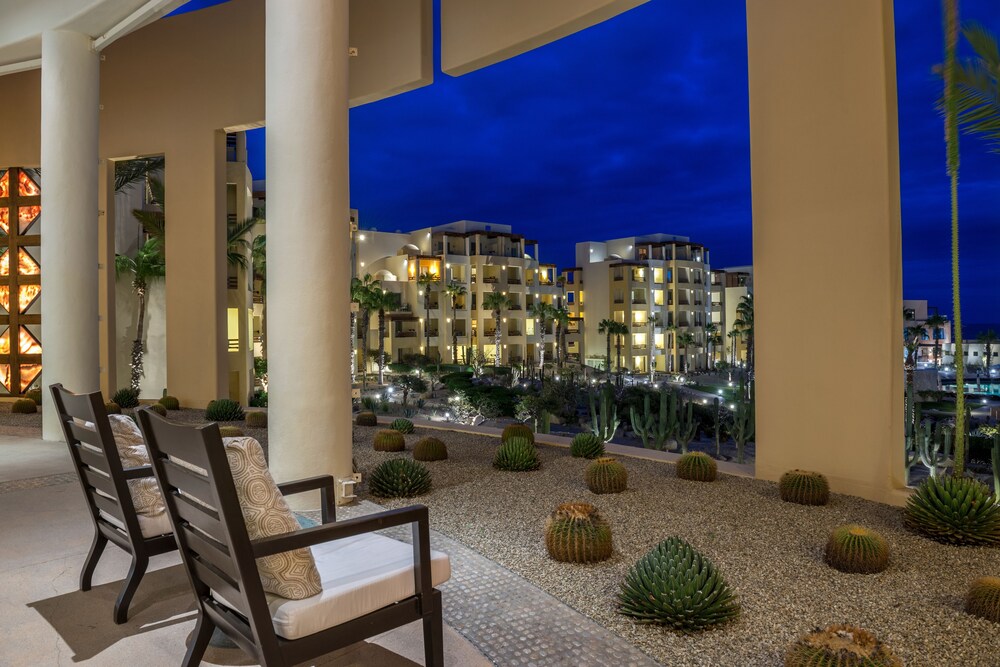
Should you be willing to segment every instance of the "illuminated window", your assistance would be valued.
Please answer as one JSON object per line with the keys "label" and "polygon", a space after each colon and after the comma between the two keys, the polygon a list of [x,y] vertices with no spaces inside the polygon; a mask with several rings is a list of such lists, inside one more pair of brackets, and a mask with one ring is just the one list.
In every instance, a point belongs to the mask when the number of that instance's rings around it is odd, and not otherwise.
{"label": "illuminated window", "polygon": [[42,372],[42,347],[40,341],[40,270],[39,255],[41,222],[40,175],[38,170],[13,168],[7,170],[0,169],[0,393],[23,394],[36,382]]}

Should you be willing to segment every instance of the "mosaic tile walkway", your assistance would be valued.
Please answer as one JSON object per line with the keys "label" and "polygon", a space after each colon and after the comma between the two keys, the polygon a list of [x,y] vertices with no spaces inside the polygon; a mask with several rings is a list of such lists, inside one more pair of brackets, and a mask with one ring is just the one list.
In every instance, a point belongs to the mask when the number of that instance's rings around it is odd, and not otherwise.
{"label": "mosaic tile walkway", "polygon": [[0,494],[17,491],[71,483],[77,481],[76,473],[71,472],[51,475],[6,481],[0,482]]}
{"label": "mosaic tile walkway", "polygon": [[[445,622],[464,636],[495,664],[514,667],[572,666],[587,667],[653,667],[658,664],[633,645],[546,593],[518,575],[486,558],[459,542],[432,530],[432,548],[448,553],[451,560],[452,578],[442,586]],[[338,508],[338,518],[351,518],[380,511],[381,507],[371,502],[363,501],[354,506]],[[402,541],[409,541],[409,527],[385,531]]]}

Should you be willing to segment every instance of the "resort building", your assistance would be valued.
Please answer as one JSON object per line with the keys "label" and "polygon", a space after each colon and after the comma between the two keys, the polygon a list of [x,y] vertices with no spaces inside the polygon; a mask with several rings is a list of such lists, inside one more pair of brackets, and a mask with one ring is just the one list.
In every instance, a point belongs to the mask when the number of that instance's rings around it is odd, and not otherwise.
{"label": "resort building", "polygon": [[953,348],[951,321],[939,315],[937,307],[928,306],[928,300],[903,300],[904,328],[916,326],[922,326],[924,330],[916,356],[916,364],[935,364],[936,342],[941,355],[940,364],[952,363],[944,357],[946,349]]}
{"label": "resort building", "polygon": [[[707,326],[711,319],[709,250],[686,237],[667,234],[651,234],[599,242],[591,241],[576,244],[576,267],[563,271],[571,313],[583,321],[584,362],[588,365],[603,368],[607,365],[607,335],[601,331],[601,321],[608,320],[628,325],[628,334],[623,337],[621,355],[623,368],[638,373],[701,370],[709,368]],[[613,335],[611,367],[616,370],[618,364],[616,339]]]}
{"label": "resort building", "polygon": [[714,336],[715,341],[712,357],[714,361],[721,361],[736,365],[746,361],[747,349],[747,341],[745,337],[734,324],[738,318],[737,308],[742,300],[753,293],[753,266],[739,266],[711,271],[711,297],[712,303],[711,320],[716,330]]}
{"label": "resort building", "polygon": [[[536,300],[553,305],[563,297],[562,288],[556,283],[556,265],[540,263],[538,242],[513,233],[512,226],[472,221],[459,221],[404,233],[360,229],[354,236],[356,274],[379,280],[386,291],[399,295],[386,315],[385,350],[392,361],[403,361],[408,355],[423,354],[443,360],[469,362],[475,352],[492,361],[497,353],[495,331],[500,327],[500,363],[539,363],[543,338],[541,325],[529,313]],[[509,300],[499,322],[494,319],[495,312],[484,307],[484,297],[495,290],[505,294]],[[378,350],[378,313],[370,313],[369,350]],[[554,358],[554,324],[548,321],[545,333],[545,359]]]}

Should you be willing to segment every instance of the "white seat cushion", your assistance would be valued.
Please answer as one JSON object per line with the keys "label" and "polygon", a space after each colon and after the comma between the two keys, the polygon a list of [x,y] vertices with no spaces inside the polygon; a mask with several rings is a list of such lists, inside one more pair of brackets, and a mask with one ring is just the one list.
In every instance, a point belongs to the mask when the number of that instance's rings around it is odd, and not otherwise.
{"label": "white seat cushion", "polygon": [[[290,600],[270,594],[266,595],[276,633],[287,639],[297,639],[336,626],[412,596],[415,592],[413,570],[413,549],[411,545],[378,534],[368,533],[311,547],[322,582],[322,593],[300,600]],[[436,587],[450,578],[450,560],[445,553],[431,551],[431,584]]]}
{"label": "white seat cushion", "polygon": [[[149,538],[161,535],[172,533],[172,529],[168,515],[165,511],[153,516],[141,514],[137,514],[138,521],[141,533],[144,538]],[[100,513],[102,517],[114,525],[124,530],[124,524],[116,518],[101,510]]]}

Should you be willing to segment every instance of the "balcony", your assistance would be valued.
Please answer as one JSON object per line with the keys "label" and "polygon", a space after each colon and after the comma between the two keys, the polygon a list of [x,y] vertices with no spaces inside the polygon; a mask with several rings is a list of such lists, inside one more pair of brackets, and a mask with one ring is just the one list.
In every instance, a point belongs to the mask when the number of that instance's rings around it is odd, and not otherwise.
{"label": "balcony", "polygon": [[483,278],[483,283],[486,284],[496,284],[499,282],[499,278],[495,276],[487,276]]}
{"label": "balcony", "polygon": [[523,281],[519,278],[512,278],[508,277],[506,282],[510,285],[521,285]]}

